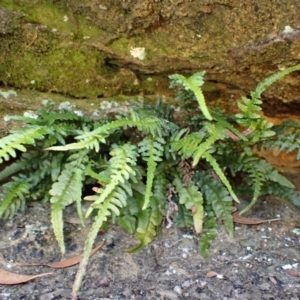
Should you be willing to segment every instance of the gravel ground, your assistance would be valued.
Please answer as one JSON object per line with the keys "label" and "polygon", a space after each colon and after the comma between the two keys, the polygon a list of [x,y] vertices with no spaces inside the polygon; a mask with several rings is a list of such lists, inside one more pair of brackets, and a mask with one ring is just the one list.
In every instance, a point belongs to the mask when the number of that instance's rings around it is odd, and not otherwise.
{"label": "gravel ground", "polygon": [[[149,246],[137,253],[131,254],[125,253],[126,249],[135,245],[136,241],[118,227],[112,226],[106,233],[99,233],[97,244],[105,237],[106,243],[90,260],[87,274],[78,298],[82,300],[109,299],[217,299],[288,299],[292,300],[300,299],[300,227],[299,210],[284,201],[269,196],[260,200],[249,215],[266,219],[280,217],[280,221],[258,225],[236,225],[234,238],[229,238],[221,223],[218,236],[211,247],[209,259],[204,259],[199,253],[198,238],[194,236],[192,230],[169,229],[163,228],[161,236]],[[70,299],[71,288],[78,266],[62,269],[51,269],[47,267],[30,267],[18,266],[17,263],[51,262],[60,260],[60,253],[52,233],[49,217],[49,206],[36,203],[28,204],[25,214],[17,214],[12,221],[0,221],[1,228],[0,237],[0,267],[9,271],[22,274],[35,274],[53,271],[53,275],[38,278],[24,284],[7,286],[0,285],[0,300],[35,299],[47,300],[54,299]],[[66,223],[65,232],[68,257],[81,253],[88,228],[82,228],[76,224]],[[67,219],[75,213],[73,208],[68,208],[65,214]]]}

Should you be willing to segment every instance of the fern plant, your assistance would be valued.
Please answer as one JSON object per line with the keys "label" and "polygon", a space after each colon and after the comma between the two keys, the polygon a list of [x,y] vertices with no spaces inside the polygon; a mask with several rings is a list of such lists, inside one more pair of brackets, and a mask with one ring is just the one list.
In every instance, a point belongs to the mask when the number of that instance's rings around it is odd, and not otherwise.
{"label": "fern plant", "polygon": [[[300,69],[297,65],[275,74],[259,84],[249,98],[244,97],[238,105],[240,112],[234,115],[225,115],[217,108],[208,110],[201,88],[204,81],[204,72],[196,73],[188,78],[177,74],[170,76],[171,82],[170,87],[180,88],[178,95],[182,107],[191,102],[195,102],[197,107],[193,117],[186,111],[187,118],[185,122],[176,122],[171,108],[160,101],[154,106],[133,103],[129,109],[112,117],[96,121],[86,117],[79,116],[70,111],[57,112],[51,104],[36,112],[36,118],[16,116],[12,118],[26,123],[23,129],[13,131],[7,136],[0,139],[0,163],[11,160],[11,164],[0,172],[0,180],[4,180],[2,201],[0,205],[0,218],[12,218],[18,210],[24,210],[28,201],[50,202],[52,227],[62,254],[66,251],[64,243],[64,209],[71,204],[75,205],[83,226],[86,218],[92,218],[93,222],[85,244],[84,251],[72,292],[75,299],[85,272],[91,250],[99,229],[109,223],[115,223],[134,235],[140,243],[126,251],[133,252],[147,246],[156,236],[160,226],[168,221],[167,228],[174,223],[178,226],[193,226],[196,234],[200,235],[200,252],[207,257],[209,245],[216,236],[218,226],[217,219],[222,219],[230,235],[234,233],[232,213],[234,202],[239,202],[238,194],[252,194],[252,200],[242,213],[248,211],[256,202],[261,195],[274,194],[287,199],[300,207],[300,198],[295,192],[291,183],[264,160],[254,155],[251,150],[254,145],[267,148],[278,147],[279,151],[286,149],[290,151],[299,150],[299,125],[289,122],[274,127],[260,116],[262,92],[272,83],[289,73]],[[83,198],[82,191],[87,192],[87,184],[93,185],[92,194]],[[91,202],[89,208],[84,215],[82,208],[82,200]],[[139,135],[139,139],[127,137],[128,128]],[[244,184],[236,184],[236,178],[241,179]]]}

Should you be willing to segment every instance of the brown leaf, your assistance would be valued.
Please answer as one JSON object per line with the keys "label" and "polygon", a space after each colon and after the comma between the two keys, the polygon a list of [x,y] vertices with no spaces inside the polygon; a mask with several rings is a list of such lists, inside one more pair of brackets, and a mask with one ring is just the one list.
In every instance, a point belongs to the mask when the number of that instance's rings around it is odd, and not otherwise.
{"label": "brown leaf", "polygon": [[279,284],[278,283],[275,277],[271,276],[270,278],[269,276],[269,280],[275,285]]}
{"label": "brown leaf", "polygon": [[46,273],[34,275],[23,275],[10,272],[6,271],[7,270],[0,269],[0,284],[7,285],[13,285],[17,284],[24,283],[33,279],[36,278],[48,275],[52,275],[54,273]]}
{"label": "brown leaf", "polygon": [[237,211],[236,211],[232,213],[233,220],[235,223],[251,225],[255,225],[264,223],[276,221],[280,220],[280,218],[273,219],[269,219],[251,218],[243,217],[239,215]]}
{"label": "brown leaf", "polygon": [[[19,264],[17,265],[24,266],[47,266],[53,268],[66,268],[77,264],[81,261],[82,257],[82,255],[77,255],[73,257],[68,259],[59,261],[60,262],[55,262],[47,264],[48,263],[32,264]],[[100,245],[95,248],[91,251],[90,256],[91,256],[103,246],[104,242],[103,240]]]}
{"label": "brown leaf", "polygon": [[288,274],[291,276],[297,277],[298,275],[298,274],[297,270],[293,269],[292,269],[288,271]]}
{"label": "brown leaf", "polygon": [[219,274],[214,271],[209,271],[206,275],[207,278],[212,278],[218,275]]}

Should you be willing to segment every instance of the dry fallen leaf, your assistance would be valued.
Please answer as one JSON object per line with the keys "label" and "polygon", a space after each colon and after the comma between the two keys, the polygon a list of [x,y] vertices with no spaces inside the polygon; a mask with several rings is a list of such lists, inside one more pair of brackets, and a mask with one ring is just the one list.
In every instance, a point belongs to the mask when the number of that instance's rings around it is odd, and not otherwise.
{"label": "dry fallen leaf", "polygon": [[212,278],[217,276],[219,274],[214,271],[209,271],[206,275],[207,278]]}
{"label": "dry fallen leaf", "polygon": [[280,218],[270,219],[250,218],[240,216],[238,212],[236,211],[235,211],[232,213],[233,221],[236,223],[250,225],[255,225],[270,222],[276,221],[280,220]]}
{"label": "dry fallen leaf", "polygon": [[271,276],[270,278],[269,276],[269,280],[275,285],[279,284],[278,283],[275,277]]}
{"label": "dry fallen leaf", "polygon": [[[17,265],[24,266],[47,266],[53,268],[66,268],[77,264],[81,261],[82,257],[82,255],[77,255],[73,257],[65,260],[62,260],[60,261],[47,264],[48,263],[32,264],[19,264]],[[91,256],[103,246],[104,242],[104,240],[102,243],[91,251],[90,256]]]}
{"label": "dry fallen leaf", "polygon": [[292,269],[288,271],[288,274],[291,276],[298,277],[298,273],[297,270],[293,269]]}
{"label": "dry fallen leaf", "polygon": [[0,269],[0,284],[7,285],[13,285],[17,284],[24,283],[33,279],[36,278],[48,275],[52,275],[54,273],[46,273],[34,275],[26,275],[18,274],[6,271],[7,270]]}

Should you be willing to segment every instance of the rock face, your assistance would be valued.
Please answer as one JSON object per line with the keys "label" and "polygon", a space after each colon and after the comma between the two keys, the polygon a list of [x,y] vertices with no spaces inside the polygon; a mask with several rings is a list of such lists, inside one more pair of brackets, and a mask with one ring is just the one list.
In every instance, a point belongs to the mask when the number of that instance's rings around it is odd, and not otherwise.
{"label": "rock face", "polygon": [[[41,91],[56,92],[80,98],[107,97],[119,94],[127,95],[167,93],[168,83],[167,75],[174,73],[190,74],[200,70],[206,70],[206,80],[227,99],[233,100],[253,89],[262,79],[279,70],[300,63],[300,5],[293,0],[274,0],[270,1],[256,0],[247,1],[233,0],[114,0],[58,1],[26,0],[22,1],[8,0],[3,2],[0,11],[0,50],[2,54],[0,58],[0,80],[6,85],[23,88],[33,88]],[[295,72],[273,86],[265,93],[267,110],[268,101],[273,105],[269,115],[298,109],[300,98],[298,86],[300,74]],[[275,110],[273,104],[279,99],[286,104]]]}

